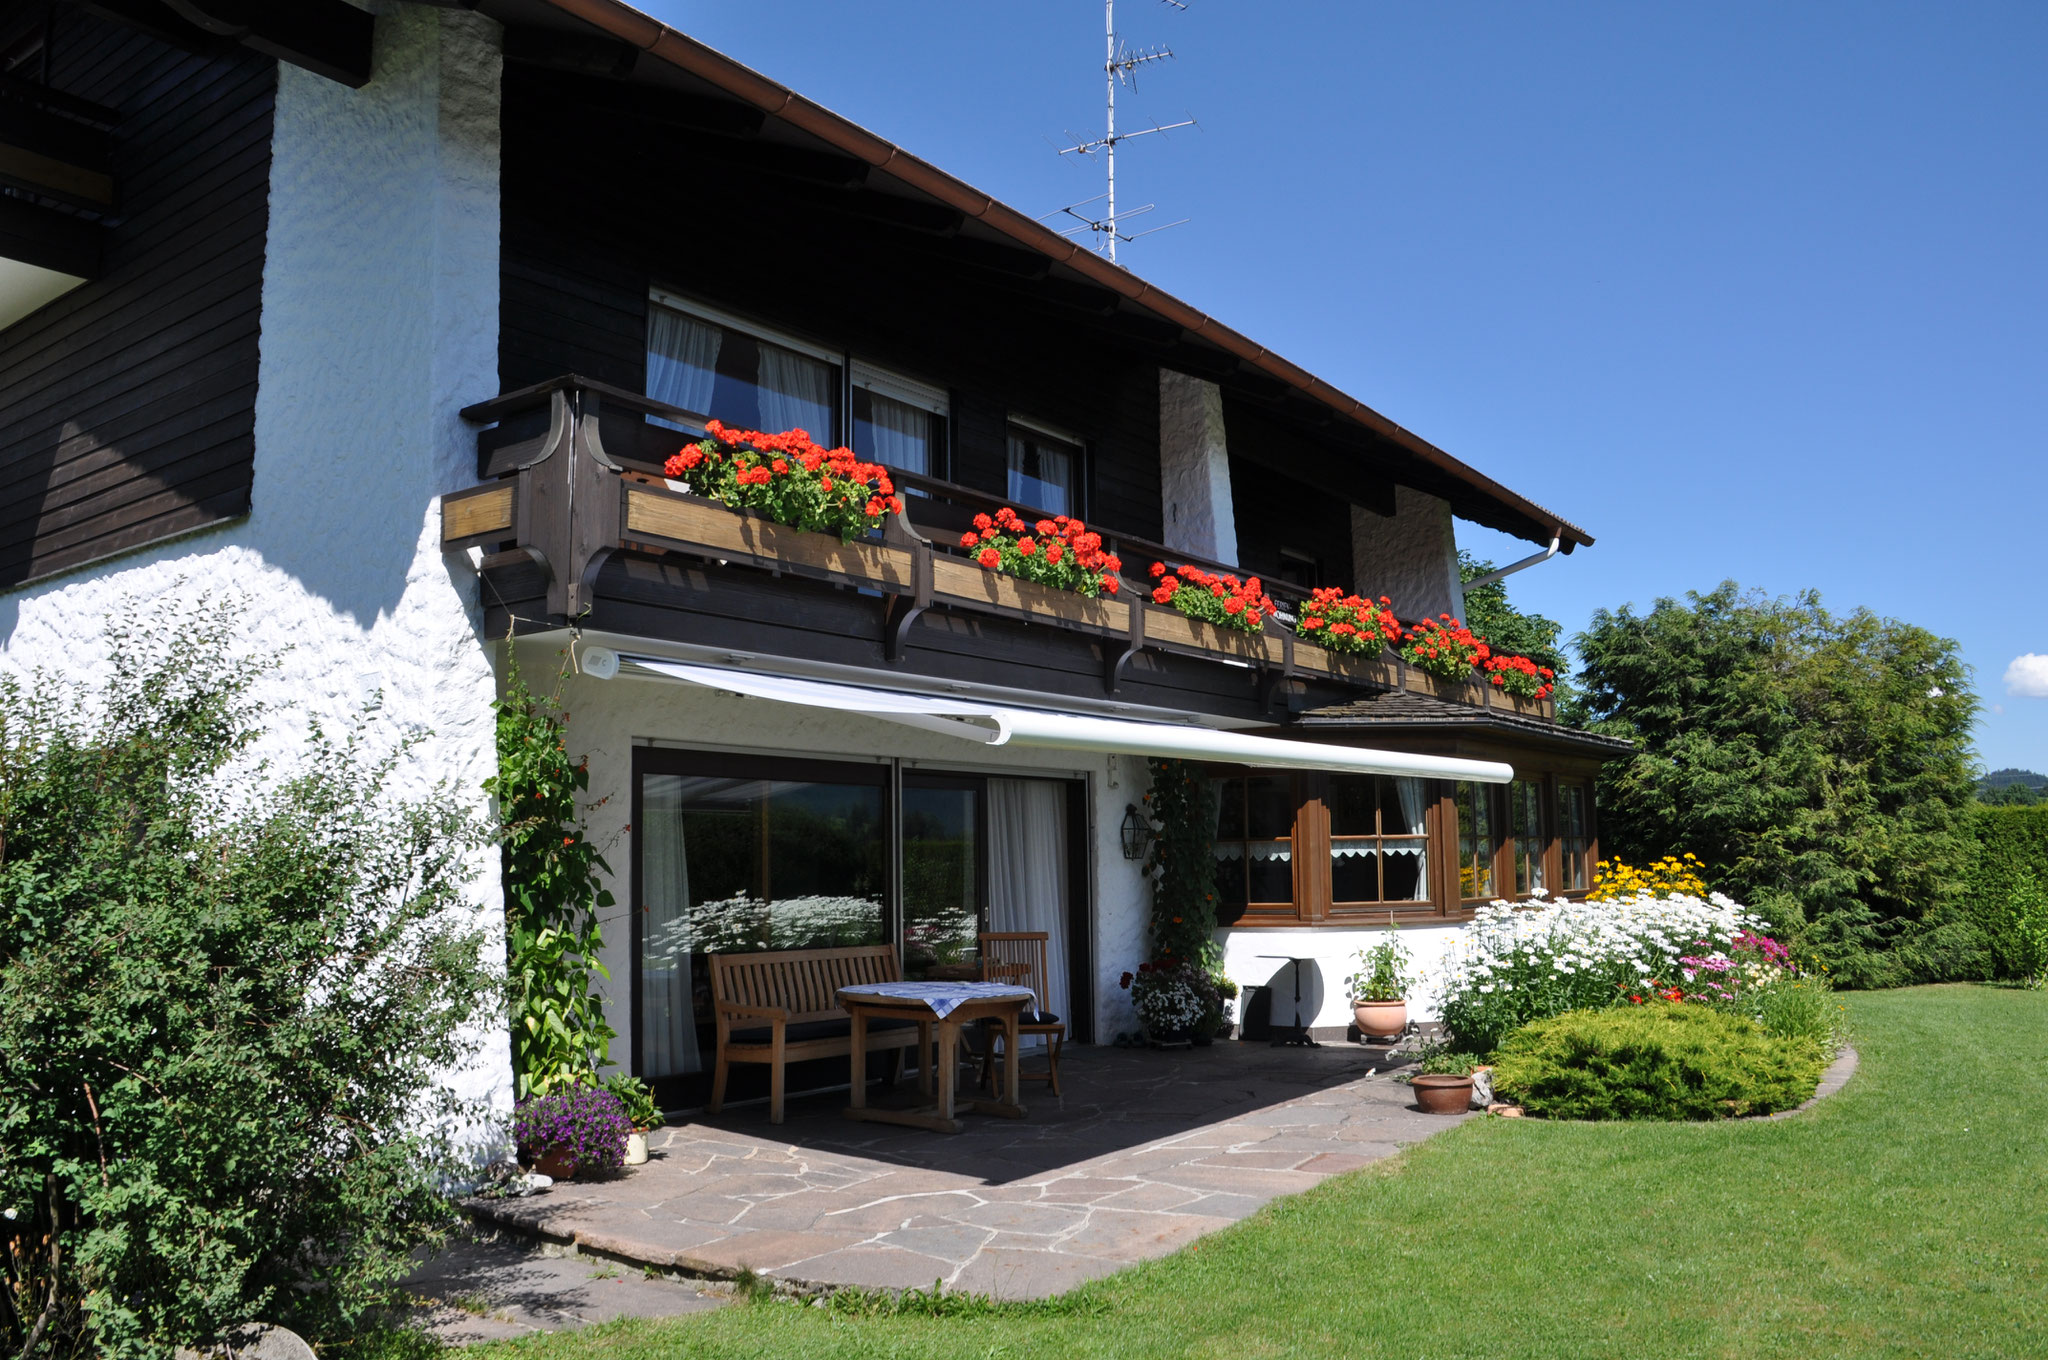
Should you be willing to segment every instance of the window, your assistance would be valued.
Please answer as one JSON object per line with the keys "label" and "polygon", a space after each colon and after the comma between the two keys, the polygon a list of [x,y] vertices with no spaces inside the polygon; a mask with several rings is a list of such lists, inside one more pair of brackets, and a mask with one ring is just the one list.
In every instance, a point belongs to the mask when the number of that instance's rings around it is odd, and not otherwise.
{"label": "window", "polygon": [[947,474],[946,459],[949,404],[945,391],[885,373],[857,361],[851,366],[853,450],[859,457],[916,475],[941,477]]}
{"label": "window", "polygon": [[1592,876],[1590,822],[1589,814],[1590,794],[1586,785],[1561,783],[1558,787],[1558,821],[1562,866],[1562,889],[1570,893],[1590,889]]}
{"label": "window", "polygon": [[883,909],[889,870],[886,767],[658,754],[662,761],[641,775],[637,837],[640,856],[640,961],[639,1050],[642,1075],[654,1078],[697,1073],[713,1037],[706,954],[873,944],[889,939]]}
{"label": "window", "polygon": [[1329,777],[1326,805],[1329,817],[1332,904],[1428,901],[1430,897],[1427,860],[1427,784],[1420,778],[1334,774]]}
{"label": "window", "polygon": [[1273,577],[1306,591],[1311,591],[1323,585],[1320,559],[1308,553],[1282,548],[1279,554],[1279,566]]}
{"label": "window", "polygon": [[1218,922],[1227,924],[1241,919],[1253,906],[1280,907],[1290,916],[1294,913],[1294,885],[1292,864],[1295,806],[1293,779],[1285,774],[1218,780],[1218,822],[1214,844]]}
{"label": "window", "polygon": [[1008,468],[1007,497],[1020,509],[1034,509],[1050,514],[1081,515],[1080,477],[1084,453],[1077,441],[1013,419],[1008,431]]}
{"label": "window", "polygon": [[1490,900],[1496,896],[1495,862],[1499,847],[1491,786],[1461,781],[1455,788],[1455,802],[1457,807],[1460,896],[1464,899]]}
{"label": "window", "polygon": [[1544,857],[1546,842],[1543,830],[1541,786],[1535,782],[1515,781],[1508,786],[1511,837],[1513,846],[1515,886],[1516,895],[1525,895],[1534,889],[1545,888]]}
{"label": "window", "polygon": [[653,398],[738,427],[776,432],[800,428],[822,445],[838,442],[841,360],[831,352],[658,291],[651,296],[647,348],[647,394]]}
{"label": "window", "polygon": [[983,928],[984,833],[981,781],[907,776],[902,792],[902,866],[905,976],[914,979],[929,977],[935,968],[955,968],[975,961],[978,931]]}

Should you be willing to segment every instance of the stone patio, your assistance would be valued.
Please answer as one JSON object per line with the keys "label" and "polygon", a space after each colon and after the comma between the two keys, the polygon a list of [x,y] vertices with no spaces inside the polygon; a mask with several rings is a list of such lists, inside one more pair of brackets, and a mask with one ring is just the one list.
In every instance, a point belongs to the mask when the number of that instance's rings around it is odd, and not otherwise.
{"label": "stone patio", "polygon": [[[946,1287],[1008,1298],[1043,1297],[1177,1248],[1245,1217],[1268,1201],[1377,1160],[1460,1121],[1419,1112],[1406,1085],[1389,1079],[1387,1050],[1346,1044],[1306,1049],[1228,1042],[1181,1052],[1070,1046],[1062,1063],[1063,1097],[1027,1081],[1023,1121],[969,1115],[966,1133],[947,1135],[845,1120],[845,1091],[791,1099],[787,1124],[770,1126],[764,1106],[731,1108],[656,1133],[652,1161],[612,1181],[564,1184],[529,1199],[470,1202],[481,1221],[629,1262],[692,1274],[729,1275],[744,1267],[804,1286]],[[914,1080],[871,1101],[914,1106]]]}

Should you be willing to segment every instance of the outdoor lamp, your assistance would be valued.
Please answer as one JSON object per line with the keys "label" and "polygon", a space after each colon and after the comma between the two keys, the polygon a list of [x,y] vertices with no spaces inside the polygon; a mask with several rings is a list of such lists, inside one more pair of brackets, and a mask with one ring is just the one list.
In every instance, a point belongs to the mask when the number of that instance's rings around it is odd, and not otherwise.
{"label": "outdoor lamp", "polygon": [[1147,844],[1152,834],[1151,828],[1134,804],[1127,804],[1127,810],[1120,827],[1121,843],[1124,857],[1128,860],[1137,860],[1143,858]]}

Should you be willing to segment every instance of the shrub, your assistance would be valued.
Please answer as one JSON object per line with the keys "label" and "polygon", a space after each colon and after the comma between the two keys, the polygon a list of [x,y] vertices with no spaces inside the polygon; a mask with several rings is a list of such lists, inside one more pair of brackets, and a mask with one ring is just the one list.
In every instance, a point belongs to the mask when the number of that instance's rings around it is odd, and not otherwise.
{"label": "shrub", "polygon": [[618,1095],[598,1086],[574,1085],[522,1102],[515,1111],[513,1137],[524,1155],[534,1158],[552,1151],[569,1155],[579,1175],[616,1173],[623,1165],[628,1138],[634,1125]]}
{"label": "shrub", "polygon": [[1493,1084],[1500,1097],[1523,1105],[1531,1114],[1578,1119],[1706,1120],[1768,1113],[1793,1107],[1812,1096],[1828,1058],[1820,1043],[1774,1036],[1752,1020],[1705,1007],[1654,1003],[1617,1009],[1571,1012],[1532,1024],[1507,1037],[1495,1055]]}
{"label": "shrub", "polygon": [[1169,570],[1164,563],[1155,562],[1150,572],[1157,582],[1150,596],[1155,604],[1170,606],[1187,617],[1203,620],[1216,626],[1251,633],[1260,632],[1263,620],[1274,612],[1274,604],[1264,593],[1259,577],[1242,580],[1231,574],[1213,574],[1187,564]]}
{"label": "shrub", "polygon": [[1490,1052],[1511,1031],[1528,1022],[1578,1009],[1608,1006],[1676,985],[1685,955],[1701,956],[1734,948],[1737,937],[1763,924],[1727,898],[1655,897],[1645,894],[1612,903],[1536,899],[1518,906],[1500,901],[1480,909],[1454,940],[1446,954],[1440,1017],[1462,1048]]}
{"label": "shrub", "polygon": [[317,1339],[351,1336],[448,1220],[443,1184],[452,1134],[463,1110],[438,1076],[466,1058],[494,987],[464,900],[465,858],[482,836],[443,789],[410,803],[388,794],[405,751],[372,758],[358,733],[336,741],[316,729],[289,776],[235,763],[258,735],[264,712],[248,696],[253,668],[228,645],[237,632],[235,609],[208,605],[115,636],[105,693],[82,699],[52,680],[0,681],[0,1209],[1,1352],[157,1356],[251,1318],[284,1323]]}
{"label": "shrub", "polygon": [[860,461],[847,448],[823,449],[800,428],[777,434],[727,427],[714,420],[706,424],[707,438],[672,455],[663,467],[668,477],[685,478],[703,494],[732,506],[758,511],[777,522],[808,531],[833,532],[849,543],[879,527],[885,515],[902,511],[903,504],[885,467]]}
{"label": "shrub", "polygon": [[1104,549],[1100,534],[1088,529],[1083,521],[1062,515],[1027,525],[1010,507],[1003,507],[993,516],[976,514],[973,529],[962,534],[960,544],[983,569],[1001,572],[1092,598],[1102,594],[1116,595],[1120,588],[1121,559]]}
{"label": "shrub", "polygon": [[1153,835],[1145,861],[1145,873],[1151,887],[1150,944],[1152,956],[1169,965],[1190,960],[1213,970],[1221,957],[1215,942],[1215,862],[1213,844],[1218,813],[1215,784],[1196,763],[1177,759],[1149,759],[1151,784],[1143,799]]}
{"label": "shrub", "polygon": [[1423,619],[1405,634],[1400,654],[1407,662],[1432,675],[1448,680],[1469,680],[1473,668],[1486,662],[1492,651],[1485,641],[1477,637],[1458,620],[1446,614],[1437,620]]}
{"label": "shrub", "polygon": [[2033,981],[2038,986],[2048,972],[2048,806],[1974,808],[1970,819],[1974,842],[1971,869],[1964,886],[1976,922],[1987,942],[1989,954],[1999,976]]}
{"label": "shrub", "polygon": [[1295,624],[1297,634],[1337,653],[1376,656],[1401,637],[1401,627],[1392,612],[1389,597],[1382,596],[1376,601],[1349,594],[1335,587],[1316,588],[1300,607]]}

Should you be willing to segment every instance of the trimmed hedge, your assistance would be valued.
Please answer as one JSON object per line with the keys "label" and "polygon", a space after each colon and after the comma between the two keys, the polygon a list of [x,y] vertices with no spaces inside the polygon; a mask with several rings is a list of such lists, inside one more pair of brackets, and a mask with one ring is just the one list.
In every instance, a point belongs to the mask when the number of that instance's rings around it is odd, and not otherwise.
{"label": "trimmed hedge", "polygon": [[2048,804],[2023,807],[1974,807],[1970,822],[1976,845],[1963,891],[1972,916],[1987,938],[1999,977],[2039,976],[2043,966],[2041,934],[2048,926],[2043,914],[2048,912]]}
{"label": "trimmed hedge", "polygon": [[1509,1035],[1495,1055],[1493,1081],[1498,1097],[1521,1104],[1533,1115],[1592,1120],[1707,1120],[1755,1115],[1791,1108],[1812,1096],[1829,1058],[1817,1041],[1775,1037],[1751,1020],[1702,1006],[1653,1004],[1644,1006],[1575,1011],[1531,1024]]}

